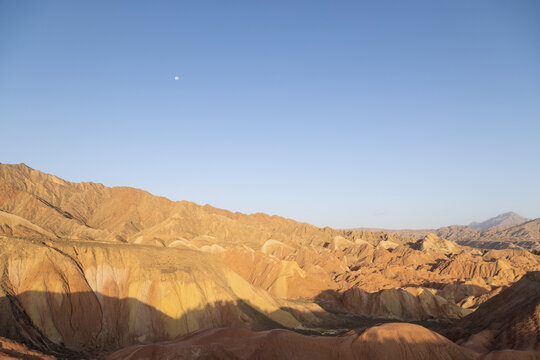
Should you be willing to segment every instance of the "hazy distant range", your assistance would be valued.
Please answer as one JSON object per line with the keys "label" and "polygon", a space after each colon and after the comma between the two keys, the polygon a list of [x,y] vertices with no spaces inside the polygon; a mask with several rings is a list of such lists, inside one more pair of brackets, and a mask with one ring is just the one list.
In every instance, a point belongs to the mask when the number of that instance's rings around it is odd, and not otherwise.
{"label": "hazy distant range", "polygon": [[430,233],[434,233],[441,237],[451,240],[463,245],[484,249],[524,248],[530,250],[540,250],[540,218],[532,220],[524,217],[514,212],[507,212],[481,222],[473,222],[468,225],[452,225],[435,229],[425,229],[415,230],[405,229],[397,230],[361,227],[352,229],[356,230],[380,231],[395,234],[413,239],[419,239]]}

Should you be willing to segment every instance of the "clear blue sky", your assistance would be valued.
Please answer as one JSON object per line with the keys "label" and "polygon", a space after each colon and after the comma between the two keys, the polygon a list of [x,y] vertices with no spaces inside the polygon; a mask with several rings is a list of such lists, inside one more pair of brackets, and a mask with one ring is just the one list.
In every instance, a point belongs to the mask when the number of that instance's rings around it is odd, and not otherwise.
{"label": "clear blue sky", "polygon": [[480,220],[511,210],[528,217],[540,217],[540,1],[530,1],[158,1],[0,1],[0,109],[1,139],[0,162],[25,164],[72,181],[90,181],[141,188],[177,201],[183,199],[237,211],[277,214],[323,226],[343,227],[364,226],[395,228],[423,228]]}

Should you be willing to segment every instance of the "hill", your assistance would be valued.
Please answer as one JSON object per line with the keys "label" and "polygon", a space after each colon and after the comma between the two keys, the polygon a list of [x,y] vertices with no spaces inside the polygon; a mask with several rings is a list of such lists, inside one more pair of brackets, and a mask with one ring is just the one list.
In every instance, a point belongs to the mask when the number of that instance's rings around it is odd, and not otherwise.
{"label": "hill", "polygon": [[454,225],[443,227],[436,229],[412,230],[397,230],[358,228],[354,230],[375,231],[387,233],[396,236],[405,238],[420,239],[432,233],[442,238],[453,241],[461,245],[482,249],[515,249],[540,250],[540,219],[529,220],[513,212],[509,212],[490,219],[480,223],[473,223],[469,226],[461,225]]}
{"label": "hill", "polygon": [[79,240],[94,240],[137,243],[160,243],[164,246],[176,240],[206,240],[213,238],[222,243],[249,245],[258,248],[269,238],[286,243],[308,245],[312,244],[319,245],[330,243],[335,236],[342,236],[351,241],[362,240],[375,244],[383,240],[390,240],[402,244],[406,239],[382,233],[336,230],[328,228],[319,228],[306,223],[260,213],[248,215],[215,208],[208,205],[202,206],[186,201],[174,202],[138,189],[126,187],[107,187],[93,182],[71,183],[54,176],[30,168],[23,164],[16,165],[0,164],[0,222],[8,217],[20,219],[14,230],[2,225],[0,229],[4,235],[29,235],[30,230],[41,236]]}
{"label": "hill", "polygon": [[508,212],[499,215],[495,217],[489,219],[482,222],[473,222],[468,226],[483,232],[485,232],[493,228],[502,226],[506,227],[510,226],[519,225],[530,220],[514,212]]}
{"label": "hill", "polygon": [[501,228],[493,228],[486,232],[482,233],[476,238],[472,240],[465,240],[460,243],[471,246],[487,248],[507,248],[512,246],[519,247],[531,250],[540,250],[540,218],[531,220],[519,225]]}
{"label": "hill", "polygon": [[[402,321],[414,322],[437,332],[469,314],[529,272],[540,271],[540,258],[522,249],[481,251],[429,233],[417,239],[378,231],[336,230],[260,213],[248,215],[182,201],[173,201],[128,187],[109,187],[91,182],[73,183],[21,165],[0,165],[0,336],[58,358],[96,358],[130,346],[141,346],[142,353],[160,351],[161,345],[145,347],[198,332],[212,334],[203,329],[235,328],[256,347],[275,337],[294,338],[308,348],[278,340],[275,346],[291,346],[306,354],[315,338],[303,335],[351,334],[327,340],[330,347],[343,340],[365,342],[373,336],[387,338],[396,345],[394,351],[377,345],[359,345],[358,350],[380,357],[413,349],[408,336],[396,336],[402,329],[435,342],[417,349],[424,354],[440,346],[456,354],[472,354],[423,328],[404,325],[372,328],[375,324]],[[235,354],[223,331],[216,339],[228,354]],[[186,350],[182,343],[172,342],[171,349]]]}
{"label": "hill", "polygon": [[471,348],[483,353],[487,353],[496,350],[510,349],[527,353],[532,350],[540,350],[540,272],[532,272],[527,274],[509,288],[484,303],[473,313],[457,322],[447,333],[450,338],[465,344]]}

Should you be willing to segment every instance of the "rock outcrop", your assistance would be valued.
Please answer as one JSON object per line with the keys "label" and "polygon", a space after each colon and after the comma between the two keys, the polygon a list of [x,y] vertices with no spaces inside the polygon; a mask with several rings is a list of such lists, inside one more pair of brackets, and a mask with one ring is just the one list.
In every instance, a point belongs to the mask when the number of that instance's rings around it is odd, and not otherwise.
{"label": "rock outcrop", "polygon": [[150,243],[167,245],[177,240],[198,240],[201,236],[225,244],[245,245],[258,250],[270,239],[292,246],[316,244],[321,245],[332,242],[336,236],[342,236],[353,242],[358,238],[376,245],[379,241],[390,240],[401,244],[403,239],[380,233],[341,231],[328,228],[319,228],[306,223],[260,213],[249,215],[218,209],[208,205],[202,206],[186,201],[173,202],[165,198],[152,195],[146,191],[125,187],[106,187],[101,184],[91,183],[71,183],[54,176],[30,168],[23,164],[16,165],[0,164],[0,210],[19,217],[60,238],[107,241]]}
{"label": "rock outcrop", "polygon": [[396,230],[370,229],[356,228],[357,231],[364,230],[377,231],[387,233],[398,237],[415,239],[419,240],[431,234],[435,234],[439,237],[455,242],[461,245],[482,249],[523,249],[540,251],[540,219],[536,219],[530,220],[512,212],[508,212],[480,223],[473,223],[468,226],[462,225],[454,225],[442,227],[438,229],[412,230]]}
{"label": "rock outcrop", "polygon": [[284,330],[274,330],[260,333],[238,329],[213,329],[200,331],[174,341],[143,346],[135,346],[121,350],[108,356],[105,360],[138,360],[154,358],[167,359],[173,358],[190,360],[201,359],[231,359],[245,360],[296,359],[317,360],[340,359],[344,360],[363,359],[381,360],[385,359],[418,360],[451,360],[469,360],[477,358],[475,353],[463,347],[458,346],[442,336],[416,325],[391,323],[370,328],[364,331],[355,330],[338,337],[307,336]]}
{"label": "rock outcrop", "polygon": [[[299,358],[328,358],[336,348],[343,358],[427,357],[429,353],[445,358],[503,357],[516,351],[521,356],[536,349],[532,334],[536,331],[537,308],[520,302],[515,306],[527,308],[526,314],[507,306],[502,313],[488,311],[485,315],[507,320],[498,328],[489,325],[477,329],[464,320],[449,332],[450,336],[473,350],[458,346],[424,328],[405,324],[369,327],[387,321],[417,321],[439,331],[456,319],[470,319],[470,312],[513,303],[495,299],[509,293],[512,284],[528,272],[540,270],[540,257],[522,249],[480,251],[429,233],[417,240],[381,232],[338,230],[318,227],[277,216],[262,214],[247,215],[195,204],[186,201],[174,202],[137,189],[122,187],[109,188],[96,183],[71,183],[24,166],[0,164],[0,335],[59,358],[95,358],[128,346],[112,357],[140,358],[149,354],[158,357],[180,354],[257,359],[295,356]],[[313,337],[299,334],[343,334],[351,329],[361,329],[336,337]],[[517,287],[535,296],[531,279],[528,284]],[[521,224],[532,230],[535,221]],[[270,329],[289,329],[266,332],[252,332]],[[527,334],[521,342],[521,330]],[[493,341],[503,345],[494,348]]]}
{"label": "rock outcrop", "polygon": [[396,289],[388,289],[373,293],[368,293],[359,288],[352,288],[341,294],[336,292],[328,291],[318,297],[319,302],[323,307],[327,306],[331,309],[345,311],[352,314],[365,316],[403,320],[408,321],[416,321],[432,319],[460,319],[473,311],[458,306],[442,297],[435,295],[429,289],[414,287],[416,288]]}
{"label": "rock outcrop", "polygon": [[55,357],[50,355],[46,355],[37,351],[30,349],[26,346],[10,339],[0,337],[0,359],[7,360],[27,359],[30,360],[52,360],[56,359]]}
{"label": "rock outcrop", "polygon": [[295,328],[301,324],[290,314],[280,309],[280,305],[267,293],[254,287],[226,266],[214,255],[191,250],[163,249],[147,246],[134,246],[127,244],[101,244],[82,242],[67,244],[40,242],[2,238],[0,242],[0,263],[3,267],[0,282],[0,335],[34,345],[38,349],[55,353],[62,348],[81,353],[95,354],[133,344],[172,339],[198,329],[229,326],[263,329],[279,327]]}
{"label": "rock outcrop", "polygon": [[536,356],[540,359],[540,272],[529,272],[516,283],[480,305],[476,311],[456,323],[447,333],[450,338],[482,353],[506,349],[525,353],[536,352]]}

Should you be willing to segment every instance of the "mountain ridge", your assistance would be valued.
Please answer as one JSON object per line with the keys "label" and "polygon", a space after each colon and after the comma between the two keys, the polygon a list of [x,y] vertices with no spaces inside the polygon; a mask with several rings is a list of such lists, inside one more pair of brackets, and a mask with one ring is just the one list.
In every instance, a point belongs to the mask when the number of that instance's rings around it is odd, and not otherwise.
{"label": "mountain ridge", "polygon": [[507,212],[498,215],[494,217],[481,222],[471,222],[468,226],[476,229],[482,232],[490,231],[493,228],[503,226],[505,227],[519,225],[528,221],[531,220],[520,215],[514,212]]}
{"label": "mountain ridge", "polygon": [[[222,233],[227,237],[227,232],[203,227],[196,223],[187,224],[181,221],[187,213],[195,214],[199,217],[210,216],[214,218],[215,225],[236,222],[246,225],[257,223],[264,224],[262,229],[252,229],[258,236],[250,236],[248,242],[255,238],[260,238],[264,231],[269,231],[273,228],[285,226],[298,237],[302,233],[311,233],[314,241],[327,242],[337,235],[344,236],[353,240],[359,238],[374,242],[387,239],[389,235],[366,232],[355,232],[325,228],[319,228],[311,224],[264,213],[245,214],[217,208],[210,205],[199,205],[185,200],[177,201],[154,195],[144,190],[128,187],[107,187],[98,183],[89,182],[71,183],[52,175],[35,170],[25,165],[14,165],[0,164],[0,210],[22,217],[34,224],[61,237],[132,242],[138,237],[138,233],[156,226],[177,215],[177,222],[190,229],[184,236],[209,235],[204,233]],[[407,241],[398,237],[394,237],[397,242]],[[26,209],[39,209],[30,212]]]}
{"label": "mountain ridge", "polygon": [[[168,341],[208,328],[242,328],[244,338],[267,339],[265,334],[294,334],[335,335],[353,331],[350,341],[367,341],[365,337],[356,337],[356,332],[392,337],[397,350],[407,348],[410,338],[398,336],[403,329],[434,339],[445,347],[460,349],[433,333],[466,316],[530,271],[540,271],[540,257],[522,249],[480,251],[433,234],[427,234],[419,239],[380,232],[341,230],[322,228],[277,216],[260,213],[248,215],[184,201],[173,201],[130,187],[109,187],[95,183],[73,183],[22,165],[0,165],[0,335],[58,357],[95,358],[126,347],[135,346],[154,351],[155,347],[145,345]],[[414,322],[427,328],[406,325],[377,328],[376,324],[396,321]],[[309,338],[294,335],[295,341],[305,343]],[[379,346],[377,356],[384,357],[387,349]],[[426,344],[422,351],[427,355],[432,345]],[[218,341],[225,346],[228,340],[219,336]],[[360,352],[371,350],[360,345]]]}
{"label": "mountain ridge", "polygon": [[[420,239],[432,233],[440,237],[457,242],[461,245],[469,246],[481,249],[494,249],[523,248],[529,250],[540,250],[540,218],[534,219],[527,219],[513,212],[507,212],[487,220],[481,223],[472,223],[476,228],[469,225],[454,225],[446,226],[436,229],[405,229],[397,230],[373,228],[354,228],[354,230],[379,231],[407,238]],[[488,229],[484,231],[479,229]]]}

